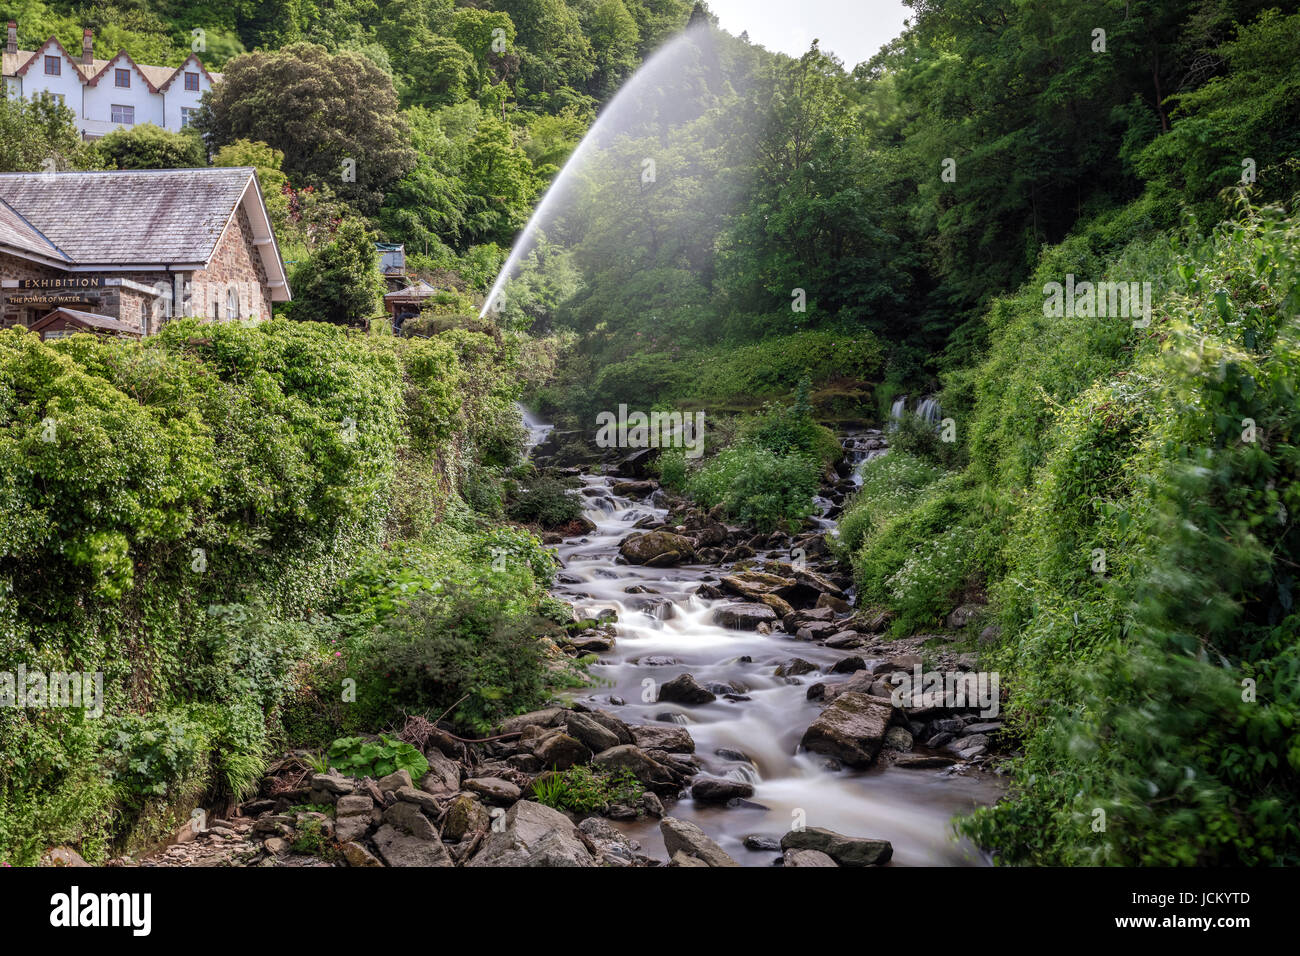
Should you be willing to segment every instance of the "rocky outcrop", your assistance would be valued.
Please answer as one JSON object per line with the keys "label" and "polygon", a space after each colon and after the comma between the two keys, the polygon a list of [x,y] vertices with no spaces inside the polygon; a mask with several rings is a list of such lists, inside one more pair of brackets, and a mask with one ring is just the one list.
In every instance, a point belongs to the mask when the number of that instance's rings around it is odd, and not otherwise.
{"label": "rocky outcrop", "polygon": [[668,531],[656,530],[628,535],[620,544],[620,553],[629,563],[657,567],[665,567],[692,562],[695,557],[694,545],[689,538]]}
{"label": "rocky outcrop", "polygon": [[[738,867],[738,863],[724,851],[696,825],[676,818],[666,817],[660,823],[660,829],[669,857],[674,857],[679,853],[692,858],[710,867]],[[685,863],[677,865],[699,865],[696,863]]]}
{"label": "rocky outcrop", "polygon": [[781,839],[781,849],[788,851],[793,850],[818,851],[830,857],[836,865],[847,867],[864,867],[887,863],[892,857],[892,845],[884,840],[850,837],[822,828],[811,827],[787,832]]}
{"label": "rocky outcrop", "polygon": [[490,831],[478,853],[464,865],[474,867],[589,867],[597,865],[595,859],[579,835],[576,827],[564,814],[538,803],[520,800],[506,812],[501,829]]}
{"label": "rocky outcrop", "polygon": [[852,767],[868,766],[874,761],[881,748],[892,719],[892,706],[886,701],[858,693],[849,693],[838,696],[806,730],[801,741],[802,746],[811,751],[831,756]]}

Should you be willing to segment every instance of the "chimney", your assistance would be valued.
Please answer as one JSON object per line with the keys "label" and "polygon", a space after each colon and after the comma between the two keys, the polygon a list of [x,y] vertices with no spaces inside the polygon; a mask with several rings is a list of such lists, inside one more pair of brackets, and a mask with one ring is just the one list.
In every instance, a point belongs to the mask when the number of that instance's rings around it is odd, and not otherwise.
{"label": "chimney", "polygon": [[94,61],[93,46],[93,32],[90,28],[83,29],[83,42],[82,63],[86,66],[93,66]]}
{"label": "chimney", "polygon": [[17,54],[17,25],[15,21],[9,20],[7,26],[7,39],[5,52],[11,55]]}

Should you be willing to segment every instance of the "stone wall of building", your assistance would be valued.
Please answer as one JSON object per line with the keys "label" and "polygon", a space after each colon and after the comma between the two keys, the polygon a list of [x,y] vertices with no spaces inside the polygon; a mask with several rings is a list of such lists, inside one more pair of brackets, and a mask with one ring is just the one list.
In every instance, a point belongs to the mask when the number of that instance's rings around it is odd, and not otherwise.
{"label": "stone wall of building", "polygon": [[[211,319],[226,320],[255,317],[268,320],[271,316],[271,295],[266,272],[258,249],[254,243],[253,228],[242,205],[219,242],[209,268],[192,273],[191,281],[196,291],[193,312]],[[230,292],[233,288],[238,298],[238,315],[229,314]]]}
{"label": "stone wall of building", "polygon": [[[0,252],[0,280],[21,280],[59,277],[66,274],[56,268],[35,263],[28,260]],[[0,288],[0,322],[5,328],[17,324],[26,325],[34,312],[48,312],[48,307],[9,305],[7,300],[11,295],[24,294],[26,290]]]}

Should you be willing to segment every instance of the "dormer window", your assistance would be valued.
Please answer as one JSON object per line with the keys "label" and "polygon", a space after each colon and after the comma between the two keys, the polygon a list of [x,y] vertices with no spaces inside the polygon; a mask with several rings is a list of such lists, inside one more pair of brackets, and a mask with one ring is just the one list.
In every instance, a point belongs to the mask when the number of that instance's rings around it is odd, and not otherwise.
{"label": "dormer window", "polygon": [[199,91],[200,87],[199,82],[200,78],[198,72],[186,72],[184,78],[184,89],[187,91]]}
{"label": "dormer window", "polygon": [[48,55],[44,57],[44,75],[57,76],[61,75],[61,58],[57,56],[52,56]]}
{"label": "dormer window", "polygon": [[119,68],[115,70],[115,86],[119,88],[129,88],[131,84],[130,70]]}

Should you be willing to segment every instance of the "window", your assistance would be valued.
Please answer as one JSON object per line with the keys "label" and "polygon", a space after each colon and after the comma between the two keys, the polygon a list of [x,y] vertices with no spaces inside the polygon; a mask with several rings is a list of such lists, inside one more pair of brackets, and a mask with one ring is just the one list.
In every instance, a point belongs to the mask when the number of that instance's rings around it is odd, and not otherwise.
{"label": "window", "polygon": [[116,124],[125,125],[134,125],[134,107],[130,105],[113,104],[111,107],[111,121]]}
{"label": "window", "polygon": [[181,128],[187,128],[192,123],[199,110],[193,108],[181,107]]}
{"label": "window", "polygon": [[130,70],[119,68],[115,70],[115,86],[119,88],[129,88],[131,84]]}
{"label": "window", "polygon": [[61,60],[59,56],[44,56],[44,71],[45,75],[56,76],[61,75]]}
{"label": "window", "polygon": [[61,106],[65,104],[65,94],[59,93],[51,93],[43,90],[40,95],[48,98],[56,102]]}
{"label": "window", "polygon": [[199,74],[195,72],[186,72],[184,79],[184,89],[188,91],[199,91],[200,87],[199,82]]}
{"label": "window", "polygon": [[240,317],[240,310],[238,294],[236,290],[232,288],[227,292],[227,318],[234,319]]}

